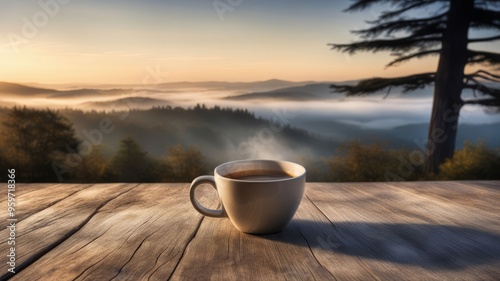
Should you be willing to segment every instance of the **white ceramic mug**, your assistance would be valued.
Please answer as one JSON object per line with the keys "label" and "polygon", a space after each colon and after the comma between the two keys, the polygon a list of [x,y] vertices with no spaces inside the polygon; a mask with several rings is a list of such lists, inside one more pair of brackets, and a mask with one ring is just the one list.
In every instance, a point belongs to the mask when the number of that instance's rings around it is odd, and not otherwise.
{"label": "white ceramic mug", "polygon": [[[201,176],[193,180],[190,189],[190,199],[195,209],[203,215],[213,217],[228,217],[236,228],[244,233],[261,234],[280,232],[290,222],[299,206],[304,192],[306,173],[305,168],[298,164],[286,161],[264,160],[243,160],[230,162],[217,166],[214,171],[214,176]],[[217,191],[223,208],[218,210],[209,209],[201,205],[195,198],[195,189],[202,184],[211,184]]]}

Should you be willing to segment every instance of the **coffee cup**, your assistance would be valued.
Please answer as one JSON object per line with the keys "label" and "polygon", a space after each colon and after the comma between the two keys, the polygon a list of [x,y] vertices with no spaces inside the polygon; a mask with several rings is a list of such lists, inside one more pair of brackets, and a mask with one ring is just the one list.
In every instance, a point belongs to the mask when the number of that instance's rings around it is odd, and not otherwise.
{"label": "coffee cup", "polygon": [[[272,160],[241,160],[221,164],[214,169],[214,176],[200,176],[193,180],[190,187],[190,199],[193,206],[202,215],[218,218],[228,217],[234,226],[239,230],[245,233],[256,234],[266,234],[282,231],[291,220],[299,206],[304,192],[306,175],[306,171],[304,167],[293,162]],[[195,198],[195,189],[202,184],[208,184],[215,188],[219,197],[221,209],[209,209],[201,205]]]}

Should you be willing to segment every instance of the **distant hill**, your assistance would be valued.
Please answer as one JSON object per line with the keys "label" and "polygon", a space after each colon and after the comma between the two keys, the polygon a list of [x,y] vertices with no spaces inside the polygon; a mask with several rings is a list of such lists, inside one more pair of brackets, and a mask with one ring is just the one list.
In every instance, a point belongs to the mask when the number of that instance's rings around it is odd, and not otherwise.
{"label": "distant hill", "polygon": [[168,88],[166,89],[175,88],[195,88],[214,89],[227,90],[252,91],[268,91],[288,87],[307,84],[312,82],[295,82],[276,79],[269,80],[250,82],[230,82],[216,81],[194,82],[175,82],[158,84],[155,88],[159,88],[161,89]]}
{"label": "distant hill", "polygon": [[76,98],[83,97],[100,96],[98,97],[106,96],[110,96],[126,94],[132,93],[134,91],[131,89],[110,89],[106,90],[94,89],[87,89],[87,88],[68,90],[58,90],[46,88],[42,88],[27,86],[20,84],[4,82],[0,82],[0,91],[1,97],[10,96],[8,97],[29,98],[37,97],[54,98]]}
{"label": "distant hill", "polygon": [[[97,85],[94,87],[79,88],[75,86],[55,85],[46,85],[33,83],[29,86],[20,84],[4,82],[0,82],[0,94],[4,96],[25,98],[40,97],[58,99],[77,98],[88,97],[86,98],[107,96],[132,95],[140,92],[152,95],[160,93],[180,93],[192,90],[212,91],[216,90],[225,91],[233,91],[241,93],[246,93],[256,91],[267,91],[306,84],[311,82],[294,82],[275,79],[270,80],[251,82],[221,82],[217,81],[195,82],[175,82],[147,85]],[[50,87],[67,88],[71,89],[51,89]]]}
{"label": "distant hill", "polygon": [[[331,83],[313,83],[315,84],[310,84],[285,88],[269,91],[248,93],[239,95],[229,96],[225,98],[226,100],[247,101],[255,100],[276,101],[311,101],[334,100],[344,99],[345,95],[339,93],[335,93],[330,87]],[[368,95],[371,97],[378,97],[383,98],[387,97],[392,98],[430,98],[432,94],[431,86],[408,93],[402,93],[401,87],[395,87],[387,91],[382,91]]]}
{"label": "distant hill", "polygon": [[13,83],[4,82],[0,82],[0,93],[2,97],[7,96],[33,96],[46,95],[54,92],[55,90],[27,86],[19,84]]}
{"label": "distant hill", "polygon": [[[500,147],[500,134],[497,133],[500,131],[500,122],[487,124],[459,124],[457,134],[456,145],[458,149],[462,147],[465,141],[482,141],[490,147]],[[409,125],[399,126],[387,131],[388,138],[397,136],[413,142],[417,141],[421,142],[427,138],[428,128],[428,124],[407,124]]]}
{"label": "distant hill", "polygon": [[110,89],[106,90],[94,89],[90,89],[82,88],[84,89],[68,90],[62,91],[58,91],[50,96],[50,98],[70,98],[93,97],[104,97],[109,96],[124,95],[133,93],[133,90],[129,89]]}
{"label": "distant hill", "polygon": [[332,99],[339,98],[341,95],[335,95],[331,93],[330,84],[324,83],[318,83],[316,84],[311,84],[287,88],[264,92],[256,92],[234,96],[230,96],[225,99],[230,100],[236,100],[240,101],[251,100],[271,100],[284,101],[282,100],[291,101],[319,100],[326,99]]}
{"label": "distant hill", "polygon": [[[365,128],[355,124],[350,124],[327,118],[320,119],[318,118],[294,118],[294,125],[298,128],[306,129],[312,134],[325,137],[338,142],[345,142],[352,139],[356,139],[363,143],[372,143],[378,141],[383,142],[386,147],[395,148],[405,147],[412,148],[419,146],[427,139],[428,127],[428,123],[419,123],[397,126],[391,129]],[[465,141],[471,141],[473,142],[482,141],[490,147],[500,147],[500,122],[486,124],[475,124],[463,123],[459,124],[456,142],[457,149],[462,148]]]}
{"label": "distant hill", "polygon": [[148,109],[155,106],[162,106],[171,105],[171,103],[165,100],[161,99],[152,98],[146,97],[141,97],[135,96],[137,97],[130,97],[112,100],[99,102],[87,102],[79,104],[86,108],[99,110],[97,109],[107,109],[112,108],[115,110],[140,109]]}

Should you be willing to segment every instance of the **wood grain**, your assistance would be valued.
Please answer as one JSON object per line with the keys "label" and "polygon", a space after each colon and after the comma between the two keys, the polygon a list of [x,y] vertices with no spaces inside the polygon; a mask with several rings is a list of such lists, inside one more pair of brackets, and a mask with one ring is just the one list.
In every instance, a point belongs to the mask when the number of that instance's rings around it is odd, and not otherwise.
{"label": "wood grain", "polygon": [[[407,280],[496,280],[500,274],[500,229],[498,220],[488,212],[478,213],[478,210],[468,209],[462,205],[447,201],[432,200],[428,198],[415,195],[395,186],[396,184],[372,183],[368,184],[321,184],[311,185],[307,193],[311,199],[332,222],[338,231],[343,245],[337,250],[357,257],[381,280],[400,278]],[[439,184],[427,183],[440,189]]]}
{"label": "wood grain", "polygon": [[[16,210],[17,208],[16,217],[17,221],[19,222],[33,214],[38,212],[90,186],[90,184],[39,184],[41,185],[33,184],[18,184],[15,193],[17,199],[16,204]],[[0,219],[4,222],[7,218],[7,213],[2,212]],[[6,206],[6,203],[2,203],[2,206]]]}
{"label": "wood grain", "polygon": [[188,203],[188,193],[186,184],[165,186],[166,185],[140,185],[102,206],[81,229],[19,274],[12,280],[24,280],[30,276],[43,276],[49,280],[157,280],[164,280],[171,275],[184,251],[185,247],[196,231],[202,218]]}
{"label": "wood grain", "polygon": [[[322,260],[327,266],[327,262],[319,249],[309,247],[309,243],[318,244],[314,241],[308,242],[307,239],[314,239],[332,231],[333,227],[308,199],[304,198],[297,214],[301,219],[293,221],[283,232],[269,235],[252,235],[241,233],[232,225],[228,219],[205,218],[195,236],[187,248],[186,252],[171,280],[237,280],[241,279],[262,280],[289,280],[298,278],[305,280],[336,280],[334,274],[338,272],[345,272],[346,267],[340,268],[325,266],[317,260]],[[351,259],[347,258],[345,265],[354,266],[346,274],[350,276],[364,277],[370,276]],[[316,223],[308,224],[302,224],[301,220],[310,220]]]}
{"label": "wood grain", "polygon": [[457,182],[444,181],[437,184],[432,182],[411,182],[392,184],[395,186],[406,191],[422,196],[426,196],[430,199],[436,199],[439,201],[446,201],[457,204],[478,209],[498,215],[500,212],[500,205],[496,203],[500,201],[500,182]]}
{"label": "wood grain", "polygon": [[[308,183],[303,201],[293,220],[282,233],[267,235],[249,235],[238,232],[228,219],[204,218],[193,209],[190,203],[187,184],[101,184],[95,185],[63,184],[21,185],[17,191],[19,219],[16,244],[17,250],[18,272],[13,276],[6,274],[6,263],[0,265],[3,274],[0,280],[193,280],[455,280],[498,280],[500,270],[500,181],[479,182],[355,183]],[[218,201],[212,188],[199,188],[199,196],[204,205],[215,208]],[[2,228],[0,252],[7,252],[7,230]]]}
{"label": "wood grain", "polygon": [[[110,185],[95,185],[89,188],[85,188],[61,201],[34,214],[19,222],[16,226],[17,235],[16,240],[16,268],[18,271],[22,270],[37,259],[45,254],[81,228],[95,213],[100,208],[108,202],[120,194],[129,191],[135,185],[117,184]],[[8,237],[7,229],[3,229],[0,233],[2,238],[1,249],[2,253],[7,253],[7,248],[6,237]],[[4,279],[12,275],[7,272],[7,263],[1,263],[0,268],[2,274],[0,278]],[[19,201],[31,199],[28,192],[26,198],[21,195]]]}
{"label": "wood grain", "polygon": [[[45,188],[49,188],[56,185],[57,184],[35,184],[17,183],[16,186],[14,193],[17,200],[22,195],[35,190],[39,190]],[[6,191],[1,194],[0,201],[2,205],[0,206],[7,206],[7,191]],[[7,218],[7,212],[1,212],[0,215],[0,219],[4,222]],[[7,188],[7,186],[4,187]]]}

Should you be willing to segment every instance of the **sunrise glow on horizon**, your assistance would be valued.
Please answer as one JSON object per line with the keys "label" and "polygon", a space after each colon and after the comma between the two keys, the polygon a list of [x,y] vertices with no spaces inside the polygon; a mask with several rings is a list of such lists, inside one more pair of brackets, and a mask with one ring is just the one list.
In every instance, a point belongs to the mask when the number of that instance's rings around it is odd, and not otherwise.
{"label": "sunrise glow on horizon", "polygon": [[[3,33],[0,43],[0,80],[9,82],[57,84],[72,83],[131,84],[141,83],[145,75],[154,70],[162,76],[157,82],[188,81],[253,81],[273,79],[296,81],[342,81],[377,76],[391,77],[425,71],[434,71],[436,67],[436,58],[416,61],[396,67],[384,68],[391,58],[388,53],[362,53],[352,56],[330,50],[328,43],[347,43],[357,39],[349,31],[368,26],[364,22],[375,18],[377,10],[361,13],[350,14],[342,12],[351,1],[275,1],[271,3],[264,1],[161,1],[157,0],[137,1],[96,1],[47,0],[39,3],[51,3],[44,6],[34,1],[30,4],[19,1],[7,1],[0,4],[1,15],[0,20]],[[214,3],[224,3],[218,6]]]}

